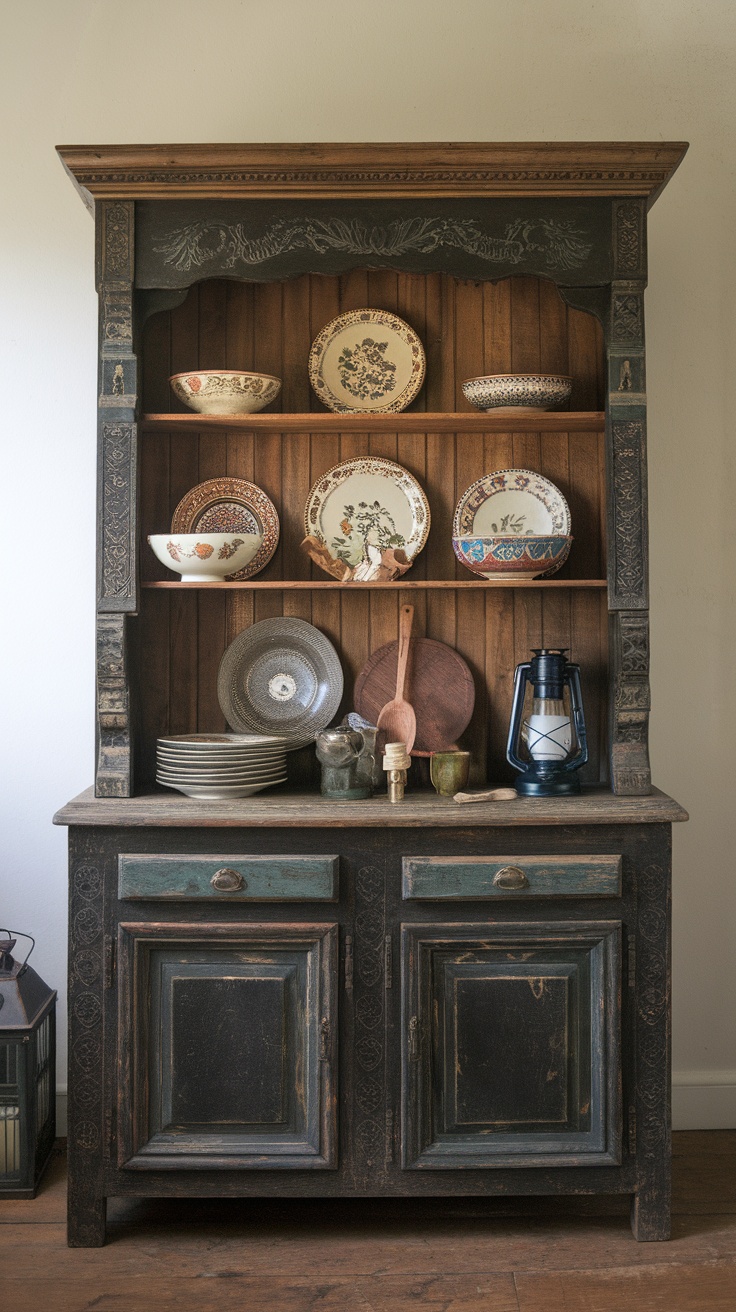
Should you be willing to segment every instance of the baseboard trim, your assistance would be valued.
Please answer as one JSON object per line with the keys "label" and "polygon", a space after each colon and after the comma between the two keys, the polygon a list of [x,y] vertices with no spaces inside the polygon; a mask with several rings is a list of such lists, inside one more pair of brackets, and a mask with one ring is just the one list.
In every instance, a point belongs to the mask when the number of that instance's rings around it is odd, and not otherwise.
{"label": "baseboard trim", "polygon": [[[695,1072],[675,1072],[673,1076],[672,1097],[672,1112],[673,1130],[714,1129],[736,1129],[736,1071],[699,1071]],[[57,1089],[57,1137],[67,1137],[67,1092],[64,1086]]]}
{"label": "baseboard trim", "polygon": [[674,1130],[715,1130],[736,1128],[736,1071],[729,1070],[711,1071],[682,1071],[673,1073],[672,1088],[672,1122]]}

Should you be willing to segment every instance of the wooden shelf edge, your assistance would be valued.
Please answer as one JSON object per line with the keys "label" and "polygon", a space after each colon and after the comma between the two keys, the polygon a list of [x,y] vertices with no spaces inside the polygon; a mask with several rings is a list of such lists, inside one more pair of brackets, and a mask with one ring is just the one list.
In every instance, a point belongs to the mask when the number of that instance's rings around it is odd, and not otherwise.
{"label": "wooden shelf edge", "polygon": [[370,590],[454,590],[499,588],[584,589],[606,589],[607,583],[606,579],[540,580],[419,580],[407,581],[403,579],[389,582],[342,582],[326,580],[271,580],[200,582],[162,581],[145,581],[140,585],[145,589],[174,589],[181,590],[236,589],[282,591],[347,590],[351,591]]}
{"label": "wooden shelf edge", "polygon": [[353,433],[518,433],[602,432],[605,427],[604,411],[578,412],[542,412],[538,414],[499,415],[477,412],[435,412],[407,411],[396,414],[266,413],[251,415],[206,416],[195,414],[143,414],[141,421],[141,431],[149,433],[201,430],[318,434]]}
{"label": "wooden shelf edge", "polygon": [[687,812],[667,795],[654,788],[648,795],[634,797],[614,796],[606,787],[584,787],[581,795],[555,798],[517,798],[513,801],[478,802],[464,806],[425,790],[409,790],[401,805],[391,805],[384,793],[364,802],[338,802],[323,798],[317,793],[286,788],[232,801],[204,801],[187,798],[173,790],[159,790],[127,798],[95,798],[93,788],[85,791],[57,812],[53,821],[56,825],[105,825],[131,827],[221,827],[370,828],[375,827],[450,828],[585,824],[673,823],[688,820]]}

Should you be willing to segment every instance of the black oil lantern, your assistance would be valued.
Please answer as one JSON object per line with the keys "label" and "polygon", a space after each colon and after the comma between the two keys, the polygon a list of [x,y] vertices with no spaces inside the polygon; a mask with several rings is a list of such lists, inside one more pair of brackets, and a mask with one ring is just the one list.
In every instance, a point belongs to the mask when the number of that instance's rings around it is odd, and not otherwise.
{"label": "black oil lantern", "polygon": [[514,695],[507,747],[507,760],[521,773],[515,784],[518,794],[536,796],[554,796],[581,792],[576,772],[588,759],[587,737],[583,710],[579,666],[567,662],[565,649],[534,649],[534,660],[517,666],[515,674]]}
{"label": "black oil lantern", "polygon": [[[27,963],[35,942],[31,936],[0,929],[0,1197],[33,1198],[52,1150],[55,1136],[55,993]],[[30,939],[31,946],[22,963],[14,960],[12,953],[16,940],[11,934]]]}

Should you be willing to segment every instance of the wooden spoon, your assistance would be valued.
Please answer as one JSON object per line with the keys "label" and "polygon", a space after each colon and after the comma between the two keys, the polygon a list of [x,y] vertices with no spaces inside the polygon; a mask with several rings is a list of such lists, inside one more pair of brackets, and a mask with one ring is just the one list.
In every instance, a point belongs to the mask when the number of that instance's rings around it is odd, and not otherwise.
{"label": "wooden spoon", "polygon": [[405,742],[407,752],[411,751],[416,735],[416,718],[414,709],[403,695],[409,652],[414,609],[412,605],[404,605],[400,609],[396,692],[395,697],[385,705],[380,712],[377,723],[378,734],[382,742]]}

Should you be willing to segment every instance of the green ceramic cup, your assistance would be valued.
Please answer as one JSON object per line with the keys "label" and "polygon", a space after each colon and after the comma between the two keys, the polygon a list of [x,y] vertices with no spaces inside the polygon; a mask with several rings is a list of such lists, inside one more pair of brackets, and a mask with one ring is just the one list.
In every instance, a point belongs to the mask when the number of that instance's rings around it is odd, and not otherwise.
{"label": "green ceramic cup", "polygon": [[432,753],[430,759],[430,777],[436,792],[442,796],[452,796],[466,786],[468,781],[470,764],[470,752],[454,750],[450,751]]}

